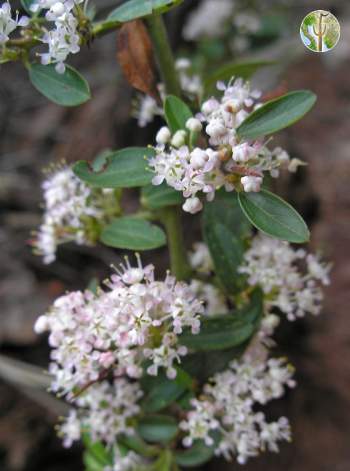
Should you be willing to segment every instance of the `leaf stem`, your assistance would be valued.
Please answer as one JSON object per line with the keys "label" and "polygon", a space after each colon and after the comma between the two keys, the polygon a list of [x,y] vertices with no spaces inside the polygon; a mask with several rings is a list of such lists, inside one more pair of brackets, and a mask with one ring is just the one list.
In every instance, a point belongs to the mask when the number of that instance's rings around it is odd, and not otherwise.
{"label": "leaf stem", "polygon": [[173,55],[170,45],[166,29],[161,15],[154,14],[146,19],[146,21],[153,45],[160,71],[162,79],[165,85],[166,91],[168,94],[172,94],[181,97],[181,89],[179,83]]}
{"label": "leaf stem", "polygon": [[[175,64],[166,29],[161,15],[154,14],[147,18],[146,21],[153,45],[161,76],[166,88],[166,93],[181,96],[181,89],[178,80],[178,75],[175,68]],[[165,227],[167,234],[171,268],[172,274],[179,280],[184,280],[190,277],[191,270],[187,259],[187,255],[184,243],[180,209],[179,207],[170,207],[161,210],[161,220]]]}
{"label": "leaf stem", "polygon": [[181,219],[181,211],[179,207],[171,207],[161,210],[161,221],[164,225],[167,234],[170,259],[171,273],[179,280],[187,280],[192,272],[188,263],[186,251],[183,238]]}

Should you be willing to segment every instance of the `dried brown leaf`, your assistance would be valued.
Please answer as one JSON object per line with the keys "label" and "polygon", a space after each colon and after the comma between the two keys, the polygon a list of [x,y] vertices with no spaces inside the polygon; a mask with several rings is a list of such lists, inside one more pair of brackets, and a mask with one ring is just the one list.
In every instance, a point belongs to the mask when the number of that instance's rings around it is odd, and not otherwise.
{"label": "dried brown leaf", "polygon": [[141,20],[136,20],[124,24],[119,30],[117,38],[117,57],[125,77],[131,86],[157,99],[158,95],[156,84],[156,80],[152,44],[146,28]]}

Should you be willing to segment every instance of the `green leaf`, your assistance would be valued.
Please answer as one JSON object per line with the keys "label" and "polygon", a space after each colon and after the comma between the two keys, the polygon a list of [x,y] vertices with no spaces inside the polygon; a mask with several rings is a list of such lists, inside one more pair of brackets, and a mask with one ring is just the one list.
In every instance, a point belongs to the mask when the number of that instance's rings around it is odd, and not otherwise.
{"label": "green leaf", "polygon": [[185,125],[188,119],[192,117],[192,113],[190,109],[182,100],[175,96],[170,95],[166,97],[164,107],[165,117],[168,125],[172,133],[174,133],[179,130],[185,129]]}
{"label": "green leaf", "polygon": [[95,456],[88,452],[85,452],[83,456],[83,460],[85,469],[85,471],[103,471],[106,467],[105,465],[100,463],[99,460],[97,460]]}
{"label": "green leaf", "polygon": [[215,316],[215,318],[203,319],[201,321],[201,328],[199,334],[191,334],[191,332],[186,330],[179,338],[180,343],[193,350],[198,351],[206,351],[227,349],[233,347],[238,346],[251,337],[254,331],[254,327],[253,324],[237,320],[230,314],[219,316]]}
{"label": "green leaf", "polygon": [[204,88],[207,95],[215,88],[217,81],[226,81],[231,79],[231,77],[240,77],[244,79],[248,79],[259,69],[266,66],[270,66],[276,63],[272,61],[248,61],[246,62],[231,62],[224,65],[218,68],[205,79],[204,84]]}
{"label": "green leaf", "polygon": [[225,370],[230,362],[234,359],[240,357],[250,341],[247,341],[238,347],[231,348],[231,349],[203,352],[198,352],[188,355],[182,359],[182,367],[193,377],[202,383],[204,383],[216,373]]}
{"label": "green leaf", "polygon": [[204,239],[209,248],[214,265],[216,273],[223,287],[230,293],[239,290],[242,286],[243,277],[237,273],[237,269],[242,261],[244,250],[244,244],[243,237],[250,235],[250,225],[244,216],[239,206],[236,194],[224,192],[218,194],[213,202],[207,203],[205,205],[202,217],[202,222]]}
{"label": "green leaf", "polygon": [[92,186],[102,188],[129,188],[143,186],[149,184],[152,178],[152,174],[147,165],[147,159],[155,155],[155,151],[151,148],[131,147],[113,153],[104,157],[104,165],[102,169],[100,161],[98,165],[99,171],[94,171],[87,161],[80,161],[75,164],[73,168],[75,174],[81,179]]}
{"label": "green leaf", "polygon": [[150,415],[140,419],[137,429],[140,435],[145,441],[150,442],[155,442],[165,443],[171,441],[178,434],[178,429],[176,420],[172,417],[163,415]]}
{"label": "green leaf", "polygon": [[130,450],[134,451],[138,454],[147,457],[152,457],[157,455],[159,450],[156,447],[146,444],[143,439],[136,435],[123,435],[118,438],[118,444],[123,446]]}
{"label": "green leaf", "polygon": [[27,13],[32,16],[33,14],[32,10],[30,8],[35,2],[36,4],[36,0],[21,0],[21,2],[22,6]]}
{"label": "green leaf", "polygon": [[200,332],[192,335],[189,329],[185,331],[179,337],[180,343],[196,351],[201,351],[224,350],[239,346],[249,339],[256,330],[260,322],[263,310],[262,296],[260,290],[256,290],[251,298],[250,302],[242,308],[231,313],[210,318],[202,318]]}
{"label": "green leaf", "polygon": [[219,442],[220,438],[220,433],[216,430],[210,434],[214,440],[213,445],[209,446],[205,444],[204,440],[198,440],[194,441],[193,445],[189,449],[182,451],[175,451],[175,460],[178,465],[182,467],[195,467],[200,466],[204,464],[210,460],[214,455],[215,450]]}
{"label": "green leaf", "polygon": [[262,136],[268,135],[285,128],[293,124],[302,118],[314,105],[316,101],[316,95],[308,90],[300,90],[291,92],[268,102],[250,114],[237,129],[238,136],[244,139],[255,139]]}
{"label": "green leaf", "polygon": [[258,229],[266,234],[276,238],[291,242],[300,243],[308,242],[310,234],[306,224],[302,218],[292,206],[276,195],[266,190],[262,190],[257,193],[249,192],[251,193],[240,192],[238,196],[240,205],[244,213],[250,222]]}
{"label": "green leaf", "polygon": [[211,202],[205,202],[204,209],[202,215],[202,225],[205,231],[207,226],[209,226],[213,224],[220,223],[224,225],[231,232],[237,235],[237,237],[244,238],[249,237],[251,233],[251,225],[243,215],[239,204],[236,192],[227,192],[223,189],[216,192],[215,199]]}
{"label": "green leaf", "polygon": [[172,380],[168,379],[164,373],[160,373],[157,377],[146,376],[142,381],[142,386],[147,392],[145,399],[141,403],[143,410],[147,412],[157,412],[167,407],[183,394],[185,390],[192,387],[192,379],[187,373],[180,368],[177,368],[177,374],[176,378]]}
{"label": "green leaf", "polygon": [[88,461],[98,463],[103,466],[111,465],[113,461],[112,457],[112,453],[106,449],[102,442],[93,442],[90,437],[88,433],[84,433],[82,437],[84,445],[87,450],[89,456]]}
{"label": "green leaf", "polygon": [[263,308],[263,298],[264,300],[263,294],[260,288],[257,288],[251,293],[249,302],[245,305],[233,313],[235,319],[251,323],[254,325],[255,330],[257,330],[260,324],[264,309]]}
{"label": "green leaf", "polygon": [[165,183],[158,186],[152,185],[146,186],[142,188],[141,193],[141,203],[146,207],[150,209],[155,210],[169,206],[172,206],[182,204],[183,198],[181,192],[175,190],[169,186]]}
{"label": "green leaf", "polygon": [[130,21],[150,15],[154,13],[163,13],[167,11],[171,8],[176,6],[184,0],[129,0],[118,7],[110,13],[107,19],[109,22],[113,22],[122,23]]}
{"label": "green leaf", "polygon": [[114,157],[112,156],[116,153],[109,149],[105,149],[100,152],[94,159],[91,165],[91,166],[94,171],[94,172],[98,172],[103,171],[104,167],[108,164],[108,160]]}
{"label": "green leaf", "polygon": [[237,271],[242,261],[244,252],[244,245],[243,241],[227,228],[224,224],[219,223],[215,223],[211,225],[207,225],[204,234],[204,239],[208,246],[214,265],[216,273],[225,289],[230,293],[237,291],[241,285],[242,278]]}
{"label": "green leaf", "polygon": [[88,83],[74,68],[67,66],[65,71],[62,75],[56,72],[54,64],[47,65],[33,64],[29,68],[29,78],[34,87],[47,98],[57,104],[68,107],[72,106],[76,106],[86,102],[91,98],[91,95]]}
{"label": "green leaf", "polygon": [[149,250],[161,247],[166,244],[166,236],[162,229],[142,219],[131,217],[122,217],[115,220],[104,228],[101,235],[101,240],[105,245],[121,249],[138,250]]}
{"label": "green leaf", "polygon": [[[161,453],[157,461],[153,463],[150,467],[145,467],[147,468],[143,471],[170,471],[172,468],[173,461],[173,457],[172,452],[168,449],[164,449]],[[137,470],[140,471],[142,470]]]}

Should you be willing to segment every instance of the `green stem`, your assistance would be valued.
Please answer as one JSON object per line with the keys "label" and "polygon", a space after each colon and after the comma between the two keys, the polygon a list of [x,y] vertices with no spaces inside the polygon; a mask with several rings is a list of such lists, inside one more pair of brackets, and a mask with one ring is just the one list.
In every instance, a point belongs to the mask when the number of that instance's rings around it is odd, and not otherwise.
{"label": "green stem", "polygon": [[179,280],[184,280],[188,279],[191,273],[191,270],[187,260],[187,255],[183,239],[180,208],[176,207],[171,207],[161,210],[161,220],[165,227],[168,239],[168,245],[170,257],[171,273]]}
{"label": "green stem", "polygon": [[[181,89],[178,80],[173,54],[170,46],[166,29],[161,15],[155,14],[146,19],[148,28],[152,41],[160,72],[167,93],[179,96],[181,95]],[[165,227],[167,233],[171,267],[171,271],[177,279],[182,280],[189,278],[191,271],[188,263],[186,250],[184,244],[181,220],[181,213],[179,207],[169,207],[161,211],[161,219]]]}
{"label": "green stem", "polygon": [[162,79],[165,85],[166,93],[181,96],[181,89],[179,83],[173,55],[170,45],[166,29],[161,15],[154,14],[146,19],[147,25],[152,41],[155,53],[159,67]]}

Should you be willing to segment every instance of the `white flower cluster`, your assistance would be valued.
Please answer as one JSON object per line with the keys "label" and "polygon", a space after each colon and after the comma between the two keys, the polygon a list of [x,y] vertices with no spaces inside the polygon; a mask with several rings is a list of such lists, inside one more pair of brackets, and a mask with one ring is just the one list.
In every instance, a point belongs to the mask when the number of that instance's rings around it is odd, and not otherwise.
{"label": "white flower cluster", "polygon": [[102,471],[134,471],[137,469],[144,469],[144,466],[147,465],[147,461],[139,455],[132,451],[127,452],[127,453],[122,455],[119,450],[115,446],[114,453],[114,462],[113,466],[108,466]]}
{"label": "white flower cluster", "polygon": [[[215,444],[215,454],[224,456],[229,461],[236,455],[238,463],[245,464],[249,457],[257,456],[259,452],[267,449],[271,451],[278,451],[278,441],[283,440],[290,440],[290,427],[287,419],[283,417],[272,423],[267,422],[263,413],[255,411],[256,405],[264,405],[273,399],[280,398],[284,393],[286,387],[294,387],[295,383],[292,378],[293,368],[282,359],[271,359],[264,361],[253,361],[243,356],[242,360],[232,362],[227,370],[216,374],[210,382],[204,386],[203,395],[199,398],[192,401],[192,409],[188,414],[186,419],[180,423],[180,428],[187,433],[183,441],[185,447],[191,446],[194,440],[203,439],[208,447]],[[216,444],[212,435],[214,431],[219,431],[219,439]]]}
{"label": "white flower cluster", "polygon": [[265,294],[265,302],[268,312],[276,308],[285,314],[290,321],[310,313],[316,315],[320,313],[323,296],[321,285],[329,285],[329,277],[330,265],[322,264],[317,256],[308,253],[302,249],[294,249],[286,242],[281,241],[259,234],[253,239],[250,249],[244,254],[244,261],[239,269],[240,273],[247,275],[249,285],[254,286],[259,285]]}
{"label": "white flower cluster", "polygon": [[204,0],[200,3],[199,7],[192,11],[188,17],[183,29],[183,37],[187,40],[197,40],[202,37],[220,37],[225,33],[224,26],[231,19],[235,8],[234,0],[216,0],[215,2],[211,0]]}
{"label": "white flower cluster", "polygon": [[44,263],[48,264],[54,261],[58,244],[74,240],[78,244],[88,244],[92,242],[87,229],[88,223],[94,220],[102,220],[105,216],[104,206],[112,205],[113,193],[108,190],[93,190],[73,174],[71,167],[63,167],[53,172],[42,184],[44,200],[44,209],[43,222],[35,236],[34,247],[37,253],[43,256]]}
{"label": "white flower cluster", "polygon": [[92,442],[103,441],[109,448],[115,445],[117,437],[122,434],[132,435],[135,431],[128,421],[140,412],[140,408],[137,403],[143,394],[138,383],[130,381],[124,378],[118,378],[111,384],[105,381],[91,385],[86,391],[75,399],[74,402],[78,409],[72,409],[67,417],[59,429],[59,434],[63,439],[63,443],[65,447],[70,447],[74,441],[80,440],[83,433],[88,431]]}
{"label": "white flower cluster", "polygon": [[[208,201],[214,200],[216,190],[224,186],[228,192],[237,189],[249,192],[259,192],[263,181],[264,172],[268,172],[272,177],[279,177],[279,166],[291,164],[288,154],[278,147],[271,151],[263,140],[249,141],[243,141],[238,138],[236,130],[248,115],[251,109],[260,105],[256,101],[261,93],[257,91],[251,91],[248,84],[241,79],[231,80],[228,86],[219,81],[218,88],[224,93],[220,101],[215,98],[211,98],[202,104],[201,113],[195,118],[190,118],[186,124],[186,130],[179,130],[172,136],[167,127],[161,128],[156,137],[156,156],[149,161],[150,168],[156,173],[151,183],[158,185],[165,181],[168,185],[181,192],[186,199],[182,209],[193,214],[201,210],[203,206],[198,196],[204,192]],[[191,134],[198,133],[202,130],[204,124],[208,144],[207,148],[191,147]],[[295,164],[292,160],[293,166],[290,170],[295,170]]]}
{"label": "white flower cluster", "polygon": [[176,366],[188,350],[178,342],[178,335],[188,326],[194,335],[200,331],[199,315],[203,312],[202,303],[194,297],[193,292],[187,284],[178,282],[168,273],[164,281],[154,281],[154,267],[150,265],[143,268],[138,256],[138,268],[132,268],[127,259],[125,266],[121,265],[106,283],[107,291],[100,289],[96,295],[90,292],[71,292],[57,299],[48,313],[38,318],[34,328],[38,333],[50,331],[49,343],[52,348],[50,372],[53,376],[51,388],[54,392],[73,398],[75,393],[88,384],[98,381],[110,372],[116,377],[126,375],[131,378],[139,378],[143,372],[142,367],[146,359],[149,365],[146,371],[150,375],[157,375],[159,368],[164,368],[168,377],[172,379],[176,376]]}
{"label": "white flower cluster", "polygon": [[[190,285],[191,288],[196,296],[197,297],[202,300],[204,309],[203,315],[208,316],[212,316],[224,314],[229,312],[227,301],[225,295],[215,286],[212,283],[203,281],[198,279],[192,279]],[[214,270],[213,262],[208,248],[206,244],[202,242],[197,242],[193,244],[193,249],[189,254],[189,263],[194,271],[201,275],[210,275]]]}
{"label": "white flower cluster", "polygon": [[[200,98],[203,92],[203,86],[202,81],[199,75],[195,74],[191,71],[191,62],[186,58],[178,58],[175,64],[181,87],[184,93],[188,95],[192,98]],[[144,127],[153,121],[156,116],[163,116],[164,114],[162,107],[160,107],[155,99],[148,95],[141,95],[136,102],[136,106],[133,115],[138,121],[138,127]],[[163,101],[165,97],[164,84],[160,83],[158,86],[160,96]]]}
{"label": "white flower cluster", "polygon": [[75,54],[79,52],[80,48],[80,36],[78,32],[78,21],[74,13],[74,9],[85,0],[37,0],[31,5],[31,9],[34,13],[42,9],[47,10],[45,16],[47,21],[53,22],[54,26],[53,30],[45,30],[45,33],[41,39],[43,43],[47,44],[48,48],[47,52],[41,54],[41,62],[46,65],[52,63],[56,63],[56,71],[63,74],[65,70],[65,62],[69,54]]}
{"label": "white flower cluster", "polygon": [[[237,52],[242,52],[249,48],[249,36],[258,32],[261,27],[261,19],[257,12],[248,7],[244,2],[235,0],[217,0],[214,2],[211,0],[203,0],[196,9],[191,12],[186,21],[183,30],[183,36],[185,40],[192,41],[197,41],[203,38],[221,38],[226,35],[229,40],[229,45],[232,51]],[[233,26],[235,31],[231,30]]]}
{"label": "white flower cluster", "polygon": [[15,18],[12,18],[11,6],[9,2],[4,2],[0,7],[0,46],[5,44],[9,40],[9,36],[18,26],[23,27],[27,26],[29,22],[29,18],[23,15],[20,19],[17,13]]}

